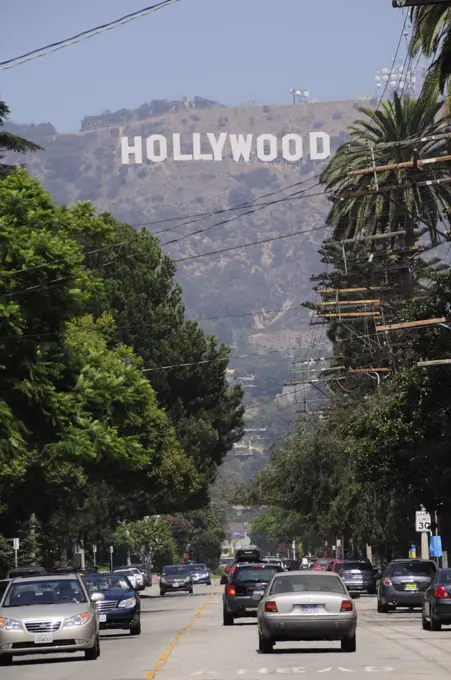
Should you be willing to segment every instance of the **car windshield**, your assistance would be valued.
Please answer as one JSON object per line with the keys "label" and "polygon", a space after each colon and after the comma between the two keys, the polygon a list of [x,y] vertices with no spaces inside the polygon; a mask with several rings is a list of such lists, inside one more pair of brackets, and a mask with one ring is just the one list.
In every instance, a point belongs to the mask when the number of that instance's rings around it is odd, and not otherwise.
{"label": "car windshield", "polygon": [[269,582],[275,574],[279,572],[279,568],[274,565],[268,565],[263,567],[260,566],[239,568],[235,571],[234,582],[246,582],[250,581],[261,582]]}
{"label": "car windshield", "polygon": [[184,576],[189,574],[189,569],[185,566],[167,566],[163,568],[163,570],[162,575],[167,576],[175,575],[178,576]]}
{"label": "car windshield", "polygon": [[371,564],[363,562],[346,562],[343,567],[345,571],[357,570],[361,571],[365,571],[373,573],[373,568]]}
{"label": "car windshield", "polygon": [[407,562],[397,563],[390,565],[388,572],[388,576],[393,577],[412,576],[416,576],[432,578],[435,573],[435,569],[433,565],[429,563]]}
{"label": "car windshield", "polygon": [[340,578],[339,577],[316,574],[305,574],[300,575],[286,575],[275,578],[271,587],[270,594],[278,594],[294,592],[328,592],[342,594],[346,594],[346,590]]}
{"label": "car windshield", "polygon": [[28,580],[24,581],[13,583],[2,606],[3,607],[11,607],[58,604],[77,603],[83,603],[88,601],[77,579],[51,579],[43,581],[34,581]]}
{"label": "car windshield", "polygon": [[193,564],[189,566],[191,572],[202,572],[207,571],[207,568],[205,564]]}
{"label": "car windshield", "polygon": [[134,590],[126,575],[112,574],[111,575],[99,576],[88,576],[83,578],[83,581],[89,592],[117,591],[122,592]]}

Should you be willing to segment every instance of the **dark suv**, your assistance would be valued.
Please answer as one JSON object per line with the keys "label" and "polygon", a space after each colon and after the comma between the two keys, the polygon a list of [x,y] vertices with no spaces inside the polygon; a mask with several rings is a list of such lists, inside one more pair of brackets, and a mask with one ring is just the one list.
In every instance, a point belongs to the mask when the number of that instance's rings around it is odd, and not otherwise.
{"label": "dark suv", "polygon": [[343,562],[338,562],[334,564],[334,572],[338,573],[344,582],[350,593],[357,593],[366,592],[370,594],[377,594],[376,571],[368,560],[346,560]]}
{"label": "dark suv", "polygon": [[234,619],[243,617],[256,616],[258,606],[267,586],[275,574],[284,571],[282,567],[274,564],[262,563],[237,563],[226,587],[225,586],[223,597],[223,626],[234,625]]}

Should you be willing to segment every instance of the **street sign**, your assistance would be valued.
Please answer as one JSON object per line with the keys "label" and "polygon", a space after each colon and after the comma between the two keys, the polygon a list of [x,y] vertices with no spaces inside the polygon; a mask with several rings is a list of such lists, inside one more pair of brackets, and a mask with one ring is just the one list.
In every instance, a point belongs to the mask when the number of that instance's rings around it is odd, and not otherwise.
{"label": "street sign", "polygon": [[109,546],[109,551],[111,555],[114,553],[114,546],[112,545]]}
{"label": "street sign", "polygon": [[20,542],[19,538],[13,538],[13,549],[14,551],[18,551],[19,550]]}
{"label": "street sign", "polygon": [[429,532],[431,525],[431,518],[430,513],[423,511],[416,511],[416,532]]}

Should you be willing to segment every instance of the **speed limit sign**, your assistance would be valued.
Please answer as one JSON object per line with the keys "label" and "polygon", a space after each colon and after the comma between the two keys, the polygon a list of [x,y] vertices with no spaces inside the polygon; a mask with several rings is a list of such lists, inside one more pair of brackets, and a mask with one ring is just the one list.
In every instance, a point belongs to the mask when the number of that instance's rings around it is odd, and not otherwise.
{"label": "speed limit sign", "polygon": [[416,511],[416,532],[429,532],[431,525],[431,519],[430,514],[424,511]]}

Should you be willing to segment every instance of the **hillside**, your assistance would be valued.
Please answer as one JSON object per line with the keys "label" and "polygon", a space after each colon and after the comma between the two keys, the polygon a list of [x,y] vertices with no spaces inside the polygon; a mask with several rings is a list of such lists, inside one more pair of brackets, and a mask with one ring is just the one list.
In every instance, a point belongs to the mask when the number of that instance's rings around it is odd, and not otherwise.
{"label": "hillside", "polygon": [[[78,200],[92,200],[102,209],[135,226],[146,225],[166,243],[196,231],[202,232],[164,247],[165,252],[177,258],[233,247],[278,235],[317,228],[324,224],[328,204],[313,180],[298,189],[306,189],[307,196],[276,203],[260,210],[259,205],[289,196],[297,189],[281,190],[298,182],[313,178],[327,161],[309,160],[308,133],[322,131],[330,134],[331,152],[347,139],[346,128],[356,117],[356,109],[362,102],[324,102],[282,106],[250,106],[242,108],[229,108],[196,97],[193,102],[151,102],[134,111],[123,110],[84,118],[79,133],[59,134],[50,123],[31,125],[8,124],[7,129],[41,144],[46,150],[24,160],[31,173],[39,177],[59,203],[72,203]],[[325,232],[313,231],[306,234],[178,263],[178,278],[183,287],[188,312],[191,317],[236,315],[259,309],[282,310],[256,316],[244,316],[210,322],[205,327],[239,348],[245,343],[259,349],[289,347],[296,343],[300,332],[308,329],[306,311],[283,311],[311,296],[310,275],[319,268],[317,246]],[[303,161],[290,163],[278,157],[274,162],[261,162],[252,154],[250,161],[234,162],[229,148],[222,161],[204,160],[177,162],[171,149],[165,162],[123,165],[121,161],[121,137],[128,137],[131,145],[135,136],[161,135],[171,140],[174,133],[181,133],[181,152],[192,152],[193,134],[200,133],[204,145],[208,133],[275,135],[279,138],[295,132],[306,140]],[[265,194],[274,195],[256,203],[257,212],[223,223],[238,213],[231,212],[201,219],[190,216],[217,211],[254,201]]]}

